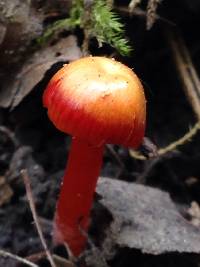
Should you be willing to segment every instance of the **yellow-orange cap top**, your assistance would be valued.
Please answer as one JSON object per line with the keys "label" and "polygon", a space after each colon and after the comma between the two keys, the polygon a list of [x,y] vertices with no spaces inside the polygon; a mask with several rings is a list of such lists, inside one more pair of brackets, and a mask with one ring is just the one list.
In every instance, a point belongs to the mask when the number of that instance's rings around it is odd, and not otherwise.
{"label": "yellow-orange cap top", "polygon": [[99,145],[104,143],[121,144],[125,146],[136,147],[141,143],[144,135],[146,115],[146,102],[142,84],[134,72],[129,68],[121,63],[109,58],[101,57],[85,57],[63,66],[53,77],[49,83],[43,95],[43,101],[44,105],[48,110],[48,116],[59,130],[86,141],[90,144]]}

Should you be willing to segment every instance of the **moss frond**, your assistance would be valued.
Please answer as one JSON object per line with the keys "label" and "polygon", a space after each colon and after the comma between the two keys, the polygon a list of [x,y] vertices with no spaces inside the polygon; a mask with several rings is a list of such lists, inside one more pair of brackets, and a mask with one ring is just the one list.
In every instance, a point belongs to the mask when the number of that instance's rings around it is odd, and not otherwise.
{"label": "moss frond", "polygon": [[106,5],[105,1],[100,0],[96,0],[94,4],[92,11],[91,18],[93,27],[91,29],[91,34],[96,37],[100,45],[102,45],[102,43],[107,43],[116,49],[119,53],[123,55],[129,55],[132,49],[128,43],[128,40],[124,38],[125,33],[124,26],[120,20],[120,19],[117,14],[112,11],[111,8]]}
{"label": "moss frond", "polygon": [[70,19],[68,18],[66,19],[62,19],[58,20],[48,27],[47,28],[46,30],[41,37],[37,38],[37,43],[41,45],[45,44],[52,36],[58,32],[63,30],[66,29],[70,29],[72,25],[71,26]]}
{"label": "moss frond", "polygon": [[84,10],[83,1],[81,0],[77,0],[73,1],[69,16],[69,18],[61,19],[60,19],[49,25],[45,31],[42,36],[37,39],[37,42],[42,45],[44,44],[50,39],[57,33],[63,30],[72,30],[78,26],[80,26],[82,22],[82,18]]}
{"label": "moss frond", "polygon": [[39,44],[43,44],[46,42],[57,33],[65,29],[67,30],[71,30],[77,27],[88,30],[89,37],[94,37],[97,39],[100,46],[104,43],[106,43],[115,48],[120,54],[125,55],[129,55],[132,49],[128,43],[128,40],[124,37],[125,33],[124,26],[119,17],[116,13],[112,11],[111,6],[107,4],[106,0],[95,0],[92,4],[91,11],[89,17],[85,18],[88,14],[85,9],[83,0],[74,0],[70,11],[69,18],[62,19],[58,20],[48,27],[42,36],[37,40]]}

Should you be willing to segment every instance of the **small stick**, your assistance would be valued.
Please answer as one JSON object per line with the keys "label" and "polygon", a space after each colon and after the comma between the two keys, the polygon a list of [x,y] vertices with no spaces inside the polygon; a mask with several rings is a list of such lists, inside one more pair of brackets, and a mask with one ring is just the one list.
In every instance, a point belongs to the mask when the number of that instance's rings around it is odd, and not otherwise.
{"label": "small stick", "polygon": [[150,30],[152,27],[156,20],[156,14],[157,16],[156,12],[158,7],[159,2],[160,4],[162,0],[149,0],[147,4],[147,21],[146,26],[147,30]]}
{"label": "small stick", "polygon": [[[193,110],[198,120],[196,124],[181,138],[165,147],[158,150],[158,155],[160,156],[174,150],[179,146],[183,145],[191,139],[200,129],[200,80],[193,64],[188,50],[179,32],[173,29],[166,28],[166,34],[167,40],[171,49],[176,68],[183,86],[184,91],[187,98],[190,103]],[[132,150],[130,152],[131,156],[137,159],[141,160],[145,160],[147,158],[142,155]]]}
{"label": "small stick", "polygon": [[141,0],[131,0],[128,6],[128,8],[131,14],[132,13],[133,13],[134,10],[136,6],[140,4],[141,2]]}
{"label": "small stick", "polygon": [[[77,266],[73,262],[58,255],[54,254],[52,256],[56,264],[60,267],[75,267]],[[39,260],[45,257],[46,259],[46,253],[43,251],[35,254],[29,255],[31,256],[26,257],[27,260],[34,262]]]}
{"label": "small stick", "polygon": [[26,257],[26,259],[32,262],[36,262],[40,260],[41,259],[46,258],[46,254],[43,250],[42,252],[37,252],[39,253],[32,254]]}
{"label": "small stick", "polygon": [[[83,254],[82,254],[77,263],[77,266],[84,267],[86,267],[92,265],[91,263],[85,262],[86,258],[91,255],[91,256],[95,258],[95,265],[101,267],[109,267],[104,256],[102,252],[94,243],[92,239],[91,239],[86,231],[80,227],[81,228],[79,228],[82,234],[87,237],[87,241],[90,247],[90,251],[88,255],[87,249]],[[82,259],[85,263],[83,265],[82,263]],[[90,260],[90,257],[89,258]]]}
{"label": "small stick", "polygon": [[[140,17],[145,19],[147,16],[147,12],[143,10],[140,8],[136,7],[131,11],[128,7],[124,6],[115,6],[115,9],[120,12],[126,14],[124,15],[129,15],[130,17],[134,15],[135,16]],[[174,26],[175,26],[175,23],[167,19],[156,14],[155,15],[155,19],[158,20],[159,20],[169,25]]]}
{"label": "small stick", "polygon": [[195,114],[199,121],[200,121],[200,81],[197,73],[195,68],[193,64],[188,50],[179,32],[176,30],[166,28],[166,34],[167,40],[171,49],[174,62],[181,81],[187,98],[191,105]]}
{"label": "small stick", "polygon": [[119,155],[117,153],[113,148],[112,145],[107,144],[106,147],[109,152],[113,157],[119,165],[121,169],[123,169],[124,171],[125,167],[125,166]]}
{"label": "small stick", "polygon": [[47,246],[46,242],[41,229],[38,218],[36,211],[36,210],[33,198],[30,182],[30,180],[26,169],[22,170],[21,169],[21,174],[24,181],[25,186],[26,190],[27,197],[32,214],[36,227],[37,231],[41,241],[43,247],[47,257],[52,267],[56,267],[56,265]]}
{"label": "small stick", "polygon": [[76,267],[76,265],[70,260],[64,258],[58,255],[54,254],[53,253],[53,257],[55,261],[58,265],[60,267]]}
{"label": "small stick", "polygon": [[[171,143],[167,146],[163,148],[158,149],[157,152],[157,156],[155,156],[151,158],[155,158],[158,156],[162,156],[168,153],[169,152],[171,152],[178,148],[178,147],[183,145],[191,140],[191,138],[195,136],[200,129],[200,122],[197,122],[186,134],[177,140]],[[129,151],[131,156],[136,159],[141,160],[145,160],[148,158],[143,155],[142,154],[130,149]]]}
{"label": "small stick", "polygon": [[8,137],[11,141],[15,147],[15,148],[18,147],[19,144],[16,138],[15,137],[14,133],[9,129],[6,127],[1,125],[0,128],[0,132],[1,132],[6,135],[8,136]]}
{"label": "small stick", "polygon": [[0,250],[0,256],[5,257],[5,258],[8,257],[24,264],[30,267],[39,267],[39,266],[23,258],[18,256],[6,251],[2,250]]}
{"label": "small stick", "polygon": [[200,122],[197,122],[186,134],[179,139],[165,147],[166,148],[160,148],[158,152],[159,155],[163,155],[169,152],[174,150],[178,147],[183,145],[188,142],[191,141],[192,137],[194,137],[200,129]]}
{"label": "small stick", "polygon": [[93,0],[86,0],[82,1],[84,2],[84,25],[83,29],[84,34],[84,38],[83,42],[82,47],[83,56],[88,56],[90,54],[89,50],[90,34],[88,28],[89,23],[90,25],[91,15],[91,10],[93,2]]}

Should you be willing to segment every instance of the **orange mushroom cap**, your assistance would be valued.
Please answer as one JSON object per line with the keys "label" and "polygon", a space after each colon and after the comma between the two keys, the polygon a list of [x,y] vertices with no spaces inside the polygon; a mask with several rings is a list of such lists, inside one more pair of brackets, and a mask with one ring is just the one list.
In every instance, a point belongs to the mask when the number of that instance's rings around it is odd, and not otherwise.
{"label": "orange mushroom cap", "polygon": [[129,68],[121,63],[114,60],[103,57],[85,57],[63,66],[52,78],[45,91],[43,97],[44,106],[48,108],[48,115],[56,127],[60,130],[87,142],[93,145],[100,145],[106,143],[119,144],[130,147],[136,148],[141,142],[144,136],[146,112],[146,102],[142,84],[134,72]]}

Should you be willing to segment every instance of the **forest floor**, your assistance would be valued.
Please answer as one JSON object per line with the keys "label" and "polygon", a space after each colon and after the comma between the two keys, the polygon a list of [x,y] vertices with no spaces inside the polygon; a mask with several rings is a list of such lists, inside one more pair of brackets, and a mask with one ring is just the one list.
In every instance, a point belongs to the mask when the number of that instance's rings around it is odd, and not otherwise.
{"label": "forest floor", "polygon": [[[131,150],[115,145],[108,146],[105,152],[101,176],[109,179],[98,183],[97,195],[93,209],[87,250],[80,261],[85,260],[89,265],[101,267],[156,266],[170,267],[199,266],[200,240],[200,138],[198,133],[200,116],[200,82],[198,76],[200,72],[200,39],[196,27],[200,22],[200,6],[198,1],[173,1],[163,0],[157,11],[159,17],[151,29],[147,32],[145,7],[141,6],[130,18],[127,9],[127,2],[122,6],[118,0],[115,7],[126,24],[127,35],[134,47],[131,57],[121,57],[106,45],[99,49],[95,41],[91,41],[89,48],[92,55],[114,56],[118,60],[133,68],[143,83],[147,100],[147,126],[145,135],[157,148],[157,156],[153,155],[143,147],[138,154]],[[72,265],[67,259],[67,252],[63,246],[55,247],[52,243],[52,224],[59,188],[70,148],[71,137],[59,132],[49,120],[42,104],[42,94],[50,78],[64,64],[81,57],[81,44],[83,40],[83,34],[79,29],[72,33],[67,31],[61,34],[51,43],[41,48],[35,48],[35,44],[32,40],[41,34],[42,28],[47,22],[63,16],[63,6],[69,1],[58,1],[57,5],[51,1],[32,1],[31,12],[24,2],[15,10],[20,21],[10,23],[6,18],[0,25],[0,75],[2,83],[0,89],[0,265],[5,267],[26,266],[32,262],[38,267],[51,266],[46,258],[40,238],[36,229],[27,195],[21,170],[26,169],[28,176],[40,226],[57,267]],[[112,243],[109,254],[104,241],[113,237],[105,236],[114,234],[107,230],[118,215],[117,205],[116,210],[112,210],[108,203],[113,194],[112,203],[119,204],[126,200],[132,204],[124,208],[127,221],[121,223],[122,230],[131,220],[130,235],[134,232],[132,241],[124,238],[125,231]],[[124,187],[128,189],[131,184],[134,193],[129,195],[119,190]],[[12,258],[17,255],[29,263],[22,263],[20,259]],[[117,195],[112,190],[120,191],[121,201]],[[111,187],[107,190],[102,190],[107,183]],[[143,225],[135,225],[137,218]],[[127,218],[132,209],[134,214]],[[26,30],[20,23],[26,24]],[[13,6],[19,1],[14,0]],[[13,255],[6,255],[8,251]]]}

